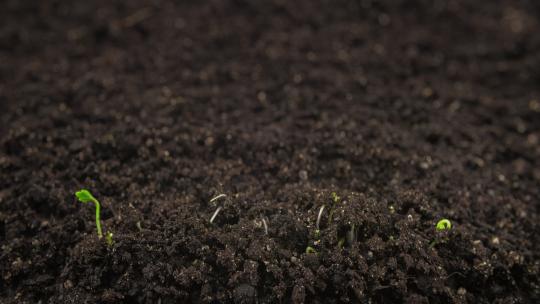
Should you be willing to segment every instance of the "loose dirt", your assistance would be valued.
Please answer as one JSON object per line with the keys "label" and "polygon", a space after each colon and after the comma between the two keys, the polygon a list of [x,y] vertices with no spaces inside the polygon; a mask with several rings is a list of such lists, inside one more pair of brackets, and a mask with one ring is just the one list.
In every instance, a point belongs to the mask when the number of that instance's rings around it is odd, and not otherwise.
{"label": "loose dirt", "polygon": [[[5,1],[0,3],[0,303],[538,303],[540,299],[539,275],[540,141],[540,1],[377,0],[222,1]],[[109,247],[95,233],[93,206],[76,202],[74,191],[87,187],[101,201],[104,230],[114,232],[114,244]],[[437,233],[434,226],[443,217],[452,221],[453,229]],[[227,195],[211,203],[212,197]],[[222,210],[209,222],[217,208]]]}

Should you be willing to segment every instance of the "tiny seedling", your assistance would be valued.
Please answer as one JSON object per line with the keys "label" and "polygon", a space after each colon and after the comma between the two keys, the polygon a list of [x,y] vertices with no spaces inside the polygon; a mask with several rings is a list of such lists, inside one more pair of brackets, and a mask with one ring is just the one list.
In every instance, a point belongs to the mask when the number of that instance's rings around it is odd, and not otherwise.
{"label": "tiny seedling", "polygon": [[213,214],[211,218],[210,219],[210,223],[214,223],[213,222],[221,210],[222,208],[220,205]]}
{"label": "tiny seedling", "polygon": [[[436,225],[436,231],[438,232],[442,232],[446,230],[450,230],[452,227],[450,220],[446,219],[442,219],[438,221]],[[444,238],[439,241],[438,239],[434,240],[430,243],[430,247],[433,247],[439,243],[443,243],[449,240],[447,239],[449,238]]]}
{"label": "tiny seedling", "polygon": [[268,226],[266,221],[264,217],[261,216],[262,222],[264,227],[265,233],[265,235],[268,235]]}
{"label": "tiny seedling", "polygon": [[313,247],[309,246],[307,247],[306,248],[306,254],[312,254],[312,253],[316,254],[317,252]]}
{"label": "tiny seedling", "polygon": [[[81,190],[76,192],[75,194],[77,198],[80,202],[85,203],[91,202],[94,203],[95,207],[95,219],[98,237],[100,240],[103,236],[100,219],[100,209],[101,207],[99,202],[88,190],[84,189]],[[111,234],[111,241],[112,239],[112,232]]]}
{"label": "tiny seedling", "polygon": [[[210,223],[214,223],[213,222],[219,213],[222,209],[222,208],[220,205],[215,211],[210,219]],[[226,196],[226,194],[219,194],[210,200],[210,203],[213,203],[219,199],[227,197]]]}
{"label": "tiny seedling", "polygon": [[[94,203],[96,211],[95,219],[98,237],[99,239],[103,239],[102,227],[101,229],[100,212],[101,206],[99,202],[88,190],[83,189],[75,193],[77,198],[80,202],[85,203],[91,202]],[[109,231],[105,234],[105,239],[108,246],[111,246],[113,243],[113,233]]]}
{"label": "tiny seedling", "polygon": [[268,235],[268,225],[266,216],[260,215],[260,221],[256,219],[253,220],[255,227],[260,228],[261,226],[264,230],[264,234],[267,235]]}
{"label": "tiny seedling", "polygon": [[109,232],[106,233],[106,242],[108,246],[112,246],[113,242],[113,233],[109,231]]}
{"label": "tiny seedling", "polygon": [[437,222],[436,226],[436,230],[439,231],[449,230],[453,227],[452,226],[451,222],[447,219],[441,219],[441,220]]}
{"label": "tiny seedling", "polygon": [[337,193],[336,192],[332,192],[331,195],[335,205],[336,204],[340,201],[341,198],[337,195]]}
{"label": "tiny seedling", "polygon": [[338,248],[340,248],[340,249],[344,247],[345,242],[345,238],[340,238],[338,241]]}
{"label": "tiny seedling", "polygon": [[325,209],[325,205],[321,206],[320,210],[319,210],[316,222],[316,230],[319,231],[320,231],[320,223],[324,209]]}
{"label": "tiny seedling", "polygon": [[216,196],[210,200],[210,203],[214,203],[213,202],[218,200],[218,199],[226,197],[226,194],[220,194]]}

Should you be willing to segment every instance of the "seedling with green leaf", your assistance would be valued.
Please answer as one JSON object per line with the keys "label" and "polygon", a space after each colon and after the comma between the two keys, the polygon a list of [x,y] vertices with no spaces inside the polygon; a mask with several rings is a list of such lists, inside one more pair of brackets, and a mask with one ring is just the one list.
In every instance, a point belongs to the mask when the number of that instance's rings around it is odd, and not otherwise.
{"label": "seedling with green leaf", "polygon": [[306,248],[306,253],[308,254],[312,254],[312,253],[316,254],[317,252],[313,247],[309,246]]}
{"label": "seedling with green leaf", "polygon": [[335,203],[333,204],[337,204],[341,199],[337,194],[336,192],[332,192],[331,194],[333,202]]}
{"label": "seedling with green leaf", "polygon": [[[85,189],[81,189],[81,190],[76,192],[75,194],[77,198],[80,202],[85,203],[85,204],[89,202],[94,203],[95,207],[95,220],[98,237],[100,239],[104,238],[103,237],[102,229],[101,225],[100,214],[101,206],[99,202],[89,191]],[[106,241],[109,246],[113,244],[113,233],[109,231],[106,235]]]}
{"label": "seedling with green leaf", "polygon": [[442,219],[438,221],[436,225],[436,230],[439,231],[449,230],[453,227],[452,226],[451,222],[447,219]]}
{"label": "seedling with green leaf", "polygon": [[[328,223],[332,223],[334,214],[336,209],[338,205],[341,201],[341,197],[335,192],[330,193],[331,198],[331,202],[329,205],[328,219]],[[319,210],[316,221],[316,229],[314,235],[316,239],[315,243],[320,242],[321,230],[321,220],[324,212],[326,208],[326,205],[322,205]],[[350,230],[347,234],[347,240],[349,244],[352,244],[356,238],[355,232],[355,226],[353,223]],[[341,248],[345,245],[346,239],[341,237],[338,242],[338,247]]]}
{"label": "seedling with green leaf", "polygon": [[[439,220],[436,225],[436,232],[441,233],[447,231],[447,230],[451,230],[452,226],[450,220],[444,218],[440,220]],[[443,243],[449,240],[445,237],[440,240],[435,239],[430,243],[430,247],[433,247],[439,243]]]}
{"label": "seedling with green leaf", "polygon": [[113,233],[109,231],[106,234],[106,242],[108,246],[112,246],[113,242]]}
{"label": "seedling with green leaf", "polygon": [[78,200],[81,202],[86,204],[86,203],[90,202],[94,203],[95,207],[95,220],[97,231],[98,237],[100,240],[103,236],[100,219],[100,212],[101,206],[99,202],[89,191],[85,189],[81,189],[81,190],[76,192],[75,194]]}

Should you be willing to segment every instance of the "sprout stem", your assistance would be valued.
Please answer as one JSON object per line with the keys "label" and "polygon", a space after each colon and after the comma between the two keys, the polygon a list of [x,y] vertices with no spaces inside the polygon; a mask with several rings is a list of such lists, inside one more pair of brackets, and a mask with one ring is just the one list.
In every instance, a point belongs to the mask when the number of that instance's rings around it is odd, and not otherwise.
{"label": "sprout stem", "polygon": [[106,238],[106,242],[109,247],[112,246],[113,242],[113,233],[109,231],[108,233],[107,231]]}
{"label": "sprout stem", "polygon": [[212,203],[217,200],[221,198],[227,197],[226,196],[226,194],[220,194],[216,196],[210,200],[210,203]]}
{"label": "sprout stem", "polygon": [[101,207],[99,202],[89,191],[85,189],[78,190],[75,194],[78,200],[83,203],[87,203],[90,202],[94,203],[95,207],[95,219],[97,230],[98,238],[100,239],[103,237],[100,219],[100,207]]}
{"label": "sprout stem", "polygon": [[98,238],[100,239],[103,237],[101,225],[100,220],[100,204],[96,199],[92,199],[92,200],[96,207],[95,218],[97,230]]}
{"label": "sprout stem", "polygon": [[325,205],[323,205],[320,209],[318,215],[316,223],[316,226],[317,230],[320,230],[320,221],[322,217],[322,214],[325,208]]}
{"label": "sprout stem", "polygon": [[265,230],[265,235],[268,235],[268,228],[265,218],[262,218],[262,222]]}
{"label": "sprout stem", "polygon": [[214,220],[220,211],[221,211],[222,207],[220,206],[219,206],[214,213],[210,220],[210,223],[213,223]]}

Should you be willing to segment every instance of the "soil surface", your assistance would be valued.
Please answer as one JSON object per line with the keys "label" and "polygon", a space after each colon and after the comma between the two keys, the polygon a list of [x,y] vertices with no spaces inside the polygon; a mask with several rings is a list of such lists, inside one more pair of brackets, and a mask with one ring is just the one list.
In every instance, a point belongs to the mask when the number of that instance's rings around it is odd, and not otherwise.
{"label": "soil surface", "polygon": [[[0,303],[540,303],[540,2],[531,0],[418,0],[130,1],[29,1],[5,0],[0,6]],[[88,188],[101,203],[103,228],[114,233],[112,246],[97,238],[92,204],[78,203],[73,193],[82,188]],[[436,231],[435,223],[444,217],[452,221],[452,230]]]}

